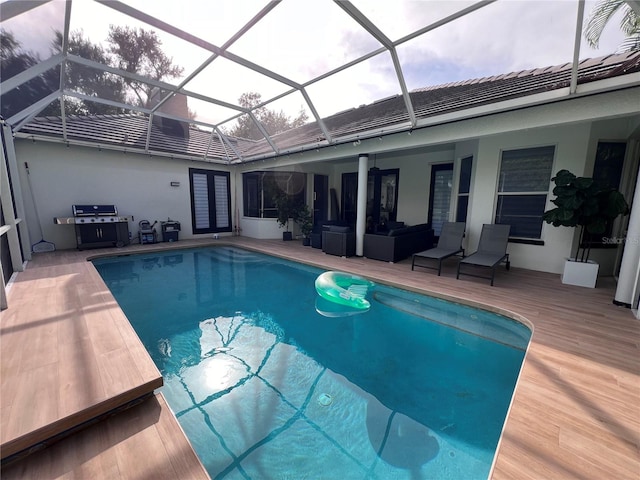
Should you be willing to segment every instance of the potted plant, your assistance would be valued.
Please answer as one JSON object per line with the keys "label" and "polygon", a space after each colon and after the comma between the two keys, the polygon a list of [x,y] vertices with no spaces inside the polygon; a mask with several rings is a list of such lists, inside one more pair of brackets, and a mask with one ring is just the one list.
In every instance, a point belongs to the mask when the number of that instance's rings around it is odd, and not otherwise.
{"label": "potted plant", "polygon": [[295,222],[299,225],[301,232],[303,236],[303,245],[308,246],[311,244],[310,237],[313,227],[313,223],[312,216],[311,212],[306,204],[301,204],[297,209],[296,213]]}
{"label": "potted plant", "polygon": [[552,180],[555,184],[553,194],[557,197],[551,201],[556,207],[543,213],[543,220],[555,226],[580,227],[579,241],[575,257],[566,259],[562,282],[568,284],[591,287],[595,287],[599,266],[596,262],[589,260],[591,248],[591,243],[586,237],[590,234],[604,234],[611,222],[620,215],[625,215],[629,213],[629,207],[622,194],[615,188],[602,186],[592,178],[582,177],[577,177],[567,170],[560,170]]}
{"label": "potted plant", "polygon": [[289,231],[289,220],[296,217],[296,210],[293,198],[285,193],[281,192],[275,196],[274,201],[277,212],[277,216],[276,218],[277,222],[281,228],[285,228],[285,232],[283,232],[283,241],[292,240],[292,232]]}

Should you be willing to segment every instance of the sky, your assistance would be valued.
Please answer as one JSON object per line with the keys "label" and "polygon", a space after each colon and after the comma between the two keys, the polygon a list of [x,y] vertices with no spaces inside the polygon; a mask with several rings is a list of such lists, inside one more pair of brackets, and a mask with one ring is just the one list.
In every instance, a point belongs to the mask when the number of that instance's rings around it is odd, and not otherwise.
{"label": "sky", "polygon": [[[501,0],[399,45],[397,49],[404,79],[409,90],[434,85],[539,67],[563,64],[572,61],[578,0]],[[331,0],[284,0],[230,47],[230,52],[300,84],[307,82],[380,47],[380,43]],[[266,1],[246,0],[126,0],[127,4],[217,46],[221,46],[266,5]],[[401,93],[398,78],[390,54],[385,52],[335,75],[310,84],[306,88],[321,117]],[[353,0],[353,4],[393,42],[473,4],[469,1],[399,0]],[[287,85],[219,57],[185,86],[187,90],[235,104],[242,93],[257,90],[265,101],[291,89]],[[2,27],[13,32],[26,48],[48,58],[53,31],[64,29],[64,0],[53,1],[3,23]],[[80,30],[95,43],[105,42],[110,23],[150,29],[148,25],[92,0],[72,0],[71,30]],[[164,32],[158,31],[164,50],[189,75],[211,56],[211,52]],[[595,51],[582,42],[580,58],[594,58],[614,52],[623,39],[615,20],[606,29],[599,49]],[[235,115],[235,111],[190,98],[189,106],[202,122],[216,123]],[[295,117],[302,108],[312,117],[302,95],[297,92],[267,106]],[[596,2],[586,1],[585,18]]]}

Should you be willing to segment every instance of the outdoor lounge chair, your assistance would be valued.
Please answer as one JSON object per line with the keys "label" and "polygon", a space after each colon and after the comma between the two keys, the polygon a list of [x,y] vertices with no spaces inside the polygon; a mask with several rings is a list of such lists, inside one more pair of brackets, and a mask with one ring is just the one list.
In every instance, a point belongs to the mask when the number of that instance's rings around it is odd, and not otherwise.
{"label": "outdoor lounge chair", "polygon": [[[510,230],[510,225],[496,224],[484,224],[482,229],[477,251],[461,260],[458,265],[457,278],[462,274],[482,278],[486,278],[491,280],[491,286],[493,286],[496,267],[502,262],[506,262],[506,269],[509,270],[510,266],[509,256],[506,252]],[[491,276],[487,277],[473,273],[460,272],[463,265],[470,265],[476,267],[486,267],[491,268]]]}
{"label": "outdoor lounge chair", "polygon": [[[442,226],[441,232],[437,246],[433,248],[416,253],[412,256],[412,270],[416,267],[435,269],[438,271],[438,277],[441,274],[442,260],[461,253],[464,258],[464,251],[462,244],[465,228],[465,222],[445,222]],[[428,264],[422,264],[416,263],[416,259],[425,259],[429,260]],[[437,266],[436,268],[430,260],[437,260]]]}

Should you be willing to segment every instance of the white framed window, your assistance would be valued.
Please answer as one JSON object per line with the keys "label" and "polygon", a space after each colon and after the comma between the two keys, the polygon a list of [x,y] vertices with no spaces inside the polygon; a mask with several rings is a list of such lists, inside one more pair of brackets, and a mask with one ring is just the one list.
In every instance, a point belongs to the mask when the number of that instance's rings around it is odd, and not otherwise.
{"label": "white framed window", "polygon": [[543,223],[542,216],[545,210],[553,166],[555,151],[555,146],[544,146],[524,149],[506,150],[502,152],[498,186],[495,224],[511,224],[510,237],[536,240],[541,238],[542,227]]}

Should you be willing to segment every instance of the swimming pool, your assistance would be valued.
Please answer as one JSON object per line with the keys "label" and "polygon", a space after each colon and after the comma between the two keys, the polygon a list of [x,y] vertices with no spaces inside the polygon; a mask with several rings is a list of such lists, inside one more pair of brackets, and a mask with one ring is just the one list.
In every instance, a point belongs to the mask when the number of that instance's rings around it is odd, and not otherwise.
{"label": "swimming pool", "polygon": [[371,309],[365,314],[330,318],[317,313],[314,280],[323,270],[232,247],[210,247],[100,259],[93,261],[162,373],[165,384],[162,391],[212,478],[237,479],[458,479],[487,478],[531,332],[519,323],[492,313],[376,284],[370,293]]}

